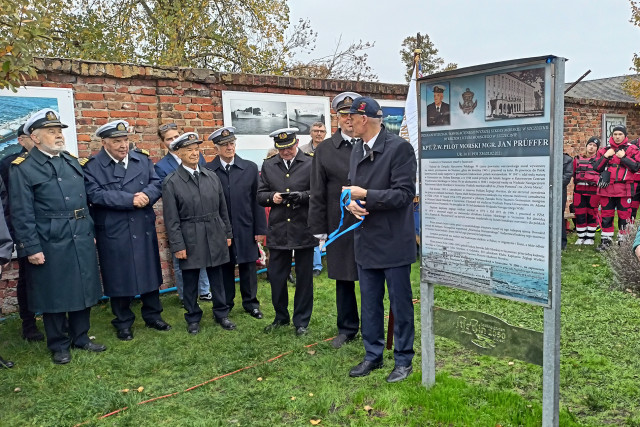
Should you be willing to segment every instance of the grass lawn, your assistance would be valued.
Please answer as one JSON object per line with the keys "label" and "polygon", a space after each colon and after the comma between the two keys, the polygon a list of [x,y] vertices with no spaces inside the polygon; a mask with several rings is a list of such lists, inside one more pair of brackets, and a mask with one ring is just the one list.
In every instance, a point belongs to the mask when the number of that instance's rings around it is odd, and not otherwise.
{"label": "grass lawn", "polygon": [[[239,326],[236,331],[226,332],[212,322],[211,303],[201,303],[205,314],[199,336],[188,336],[182,310],[176,294],[163,295],[164,317],[174,328],[166,333],[145,328],[136,302],[135,340],[119,342],[110,323],[112,317],[108,303],[93,308],[91,335],[109,347],[105,353],[91,354],[73,349],[70,365],[54,366],[44,343],[25,343],[20,337],[17,316],[0,323],[0,354],[16,362],[14,369],[0,371],[0,426],[48,425],[107,425],[142,426],[167,425],[203,426],[220,425],[318,425],[533,426],[541,424],[542,368],[516,360],[479,356],[446,339],[436,337],[437,385],[428,391],[421,385],[420,308],[415,306],[416,329],[414,374],[404,382],[389,385],[385,380],[393,365],[392,351],[385,354],[385,367],[364,378],[348,378],[348,370],[363,359],[364,349],[359,339],[336,351],[325,341],[336,334],[334,283],[324,273],[315,280],[315,305],[308,336],[296,337],[291,326],[266,335],[261,331],[273,318],[269,286],[263,278],[259,283],[259,297],[266,318],[257,321],[242,311],[239,294],[230,317]],[[562,260],[561,425],[640,425],[640,300],[629,294],[611,290],[611,273],[602,258],[590,247],[572,247],[573,236]],[[541,308],[436,286],[436,305],[451,310],[479,310],[499,317],[512,324],[542,331],[543,312]],[[415,297],[419,299],[419,271],[416,263],[412,275]],[[187,389],[229,373],[233,373],[188,391]],[[125,407],[129,408],[100,420],[101,416]],[[143,404],[138,403],[173,393],[177,394]]]}

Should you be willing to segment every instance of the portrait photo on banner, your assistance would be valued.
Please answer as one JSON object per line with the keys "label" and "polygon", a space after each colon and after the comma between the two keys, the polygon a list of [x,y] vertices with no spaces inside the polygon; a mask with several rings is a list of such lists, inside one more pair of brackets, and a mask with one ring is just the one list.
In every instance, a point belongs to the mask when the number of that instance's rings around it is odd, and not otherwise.
{"label": "portrait photo on banner", "polygon": [[439,82],[439,83],[422,86],[423,93],[421,94],[421,98],[426,106],[426,123],[422,123],[428,127],[435,126],[445,126],[451,124],[450,105],[450,87],[449,82]]}
{"label": "portrait photo on banner", "polygon": [[23,124],[36,112],[42,109],[51,108],[60,115],[61,122],[70,127],[63,129],[67,151],[77,155],[77,139],[74,108],[73,91],[68,89],[31,87],[20,87],[16,92],[6,89],[0,91],[0,159],[20,151],[21,147],[18,143],[17,132],[19,127]]}

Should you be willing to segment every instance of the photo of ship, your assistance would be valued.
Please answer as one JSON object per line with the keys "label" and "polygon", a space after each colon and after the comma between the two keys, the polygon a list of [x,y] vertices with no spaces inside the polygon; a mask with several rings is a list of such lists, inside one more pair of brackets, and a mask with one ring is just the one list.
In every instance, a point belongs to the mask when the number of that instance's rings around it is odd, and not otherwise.
{"label": "photo of ship", "polygon": [[447,286],[479,293],[501,296],[511,299],[522,300],[544,304],[548,301],[548,285],[540,280],[525,278],[515,275],[495,271],[494,267],[488,264],[483,264],[460,255],[453,255],[448,253],[445,247],[440,253],[432,252],[421,258],[421,280],[427,282]]}
{"label": "photo of ship", "polygon": [[231,116],[232,124],[236,129],[236,134],[245,135],[266,135],[276,129],[288,127],[288,123],[286,113],[287,110],[286,103],[273,101],[231,100]]}
{"label": "photo of ship", "polygon": [[289,102],[288,106],[289,122],[291,127],[297,127],[299,130],[299,135],[310,135],[310,129],[313,123],[320,122],[325,123],[325,108],[323,104],[319,103],[316,104],[310,103]]}
{"label": "photo of ship", "polygon": [[387,107],[389,106],[381,106],[383,113],[383,123],[385,127],[388,131],[398,135],[400,131],[401,126],[404,116],[404,107]]}

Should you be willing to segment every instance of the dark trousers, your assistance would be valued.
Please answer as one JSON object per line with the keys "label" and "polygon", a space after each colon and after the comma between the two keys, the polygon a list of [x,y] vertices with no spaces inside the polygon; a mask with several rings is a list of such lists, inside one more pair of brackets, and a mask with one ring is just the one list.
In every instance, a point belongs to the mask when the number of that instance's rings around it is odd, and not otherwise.
{"label": "dark trousers", "polygon": [[16,289],[17,293],[17,300],[19,308],[19,316],[22,321],[23,330],[31,328],[35,328],[36,325],[35,314],[28,309],[28,272],[27,263],[28,265],[28,257],[20,257],[18,260],[18,277]]}
{"label": "dark trousers", "polygon": [[[314,248],[295,249],[295,261],[296,285],[294,299],[293,324],[297,327],[308,327],[313,307],[313,258]],[[269,254],[268,276],[271,284],[272,296],[272,302],[276,313],[275,321],[282,323],[288,323],[290,319],[288,308],[288,297],[287,278],[291,270],[292,250],[270,249]]]}
{"label": "dark trousers", "polygon": [[[257,296],[257,281],[256,266],[255,262],[244,263],[238,264],[240,291],[242,298],[242,306],[248,313],[254,309],[259,309],[260,305]],[[236,293],[235,276],[235,262],[232,261],[221,266],[226,300],[229,309],[233,308]]]}
{"label": "dark trousers", "polygon": [[355,292],[355,282],[349,281],[336,280],[336,300],[338,333],[346,335],[350,338],[356,335],[359,329],[359,319],[357,302]]}
{"label": "dark trousers", "polygon": [[358,265],[359,280],[361,295],[361,331],[366,353],[365,360],[377,362],[382,360],[385,343],[384,328],[384,309],[385,279],[386,279],[390,303],[394,316],[394,358],[397,366],[406,366],[411,365],[414,354],[413,346],[415,330],[414,321],[414,311],[410,278],[411,265],[381,269],[366,269]]}
{"label": "dark trousers", "polygon": [[[202,311],[197,303],[198,291],[198,280],[201,269],[183,269],[182,274],[184,287],[183,290],[183,301],[186,312],[185,317],[186,323],[200,322],[202,315]],[[227,306],[223,281],[222,276],[222,266],[206,267],[211,290],[213,302],[213,315],[215,319],[220,319],[228,317],[229,307]]]}
{"label": "dark trousers", "polygon": [[[135,315],[130,307],[134,297],[110,297],[112,312],[116,317],[111,322],[116,329],[120,329],[131,328],[135,319]],[[139,295],[142,303],[141,312],[142,317],[147,324],[161,319],[161,314],[163,310],[159,297],[159,290],[157,290]]]}
{"label": "dark trousers", "polygon": [[[43,320],[47,343],[47,347],[53,352],[68,350],[71,344],[81,347],[89,343],[88,333],[90,326],[90,307],[83,310],[65,313],[43,313]],[[64,326],[68,317],[68,329]]]}

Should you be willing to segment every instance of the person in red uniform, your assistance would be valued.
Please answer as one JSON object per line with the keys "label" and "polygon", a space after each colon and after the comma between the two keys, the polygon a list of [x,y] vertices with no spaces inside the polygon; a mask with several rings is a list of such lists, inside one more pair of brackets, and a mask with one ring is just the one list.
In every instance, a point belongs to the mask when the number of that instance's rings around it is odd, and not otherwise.
{"label": "person in red uniform", "polygon": [[584,156],[579,155],[574,158],[573,167],[574,173],[573,177],[574,181],[574,195],[573,202],[575,210],[576,220],[576,229],[578,236],[575,245],[593,245],[595,233],[597,226],[597,219],[599,203],[599,198],[597,194],[598,187],[597,185],[600,175],[594,168],[594,161],[600,145],[600,139],[594,136],[587,141],[586,148]]}
{"label": "person in red uniform", "polygon": [[614,217],[617,210],[618,218],[619,239],[626,236],[625,227],[631,216],[631,198],[635,194],[636,180],[635,174],[640,168],[640,152],[636,146],[629,144],[626,127],[621,124],[613,128],[612,136],[609,140],[608,145],[598,150],[593,168],[601,174],[598,184],[598,193],[602,211],[602,224],[601,243],[597,250],[602,251],[607,249],[611,245],[614,232]]}
{"label": "person in red uniform", "polygon": [[[634,224],[637,214],[637,212],[640,206],[640,195],[638,187],[636,184],[636,194],[632,197],[631,210],[631,214],[630,223]],[[630,144],[636,146],[640,149],[640,139],[636,138],[635,140],[630,141]]]}

